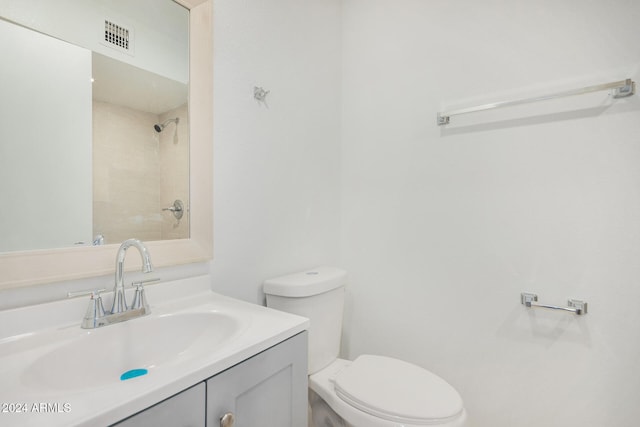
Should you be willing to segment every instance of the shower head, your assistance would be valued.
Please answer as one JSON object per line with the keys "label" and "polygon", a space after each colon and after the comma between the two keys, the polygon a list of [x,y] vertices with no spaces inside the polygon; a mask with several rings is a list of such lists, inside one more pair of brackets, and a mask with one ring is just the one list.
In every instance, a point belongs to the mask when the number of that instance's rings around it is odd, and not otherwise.
{"label": "shower head", "polygon": [[176,126],[179,122],[179,118],[173,118],[175,119],[170,119],[161,124],[155,124],[154,127],[155,131],[159,133],[170,123],[175,122],[176,124]]}

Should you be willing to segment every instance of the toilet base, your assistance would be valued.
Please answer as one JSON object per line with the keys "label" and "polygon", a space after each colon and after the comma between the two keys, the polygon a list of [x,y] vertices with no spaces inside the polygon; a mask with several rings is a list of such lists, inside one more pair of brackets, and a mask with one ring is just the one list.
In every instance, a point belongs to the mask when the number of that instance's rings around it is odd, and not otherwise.
{"label": "toilet base", "polygon": [[309,416],[309,427],[353,427],[346,424],[346,422],[319,396],[312,390],[309,390],[310,418]]}

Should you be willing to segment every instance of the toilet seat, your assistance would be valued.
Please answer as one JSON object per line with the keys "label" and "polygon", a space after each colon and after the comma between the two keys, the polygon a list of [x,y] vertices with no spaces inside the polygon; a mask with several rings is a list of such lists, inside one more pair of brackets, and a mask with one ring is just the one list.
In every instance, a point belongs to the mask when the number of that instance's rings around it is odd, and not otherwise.
{"label": "toilet seat", "polygon": [[344,401],[352,406],[373,416],[398,423],[424,425],[442,423],[459,417],[463,411],[463,402],[456,390],[440,377],[418,366],[400,360],[382,356],[362,355],[336,374],[333,380],[335,393]]}
{"label": "toilet seat", "polygon": [[[359,427],[421,427],[425,426],[434,427],[467,427],[467,414],[463,407],[460,414],[444,420],[440,419],[433,419],[421,422],[407,422],[391,421],[369,413],[356,407],[339,397],[335,388],[335,381],[342,371],[346,371],[354,362],[343,359],[335,359],[332,363],[309,377],[309,388],[312,394],[316,394],[334,411],[345,420],[345,425]],[[367,382],[374,377],[380,375],[379,370],[367,378]],[[338,423],[328,425],[343,425]]]}

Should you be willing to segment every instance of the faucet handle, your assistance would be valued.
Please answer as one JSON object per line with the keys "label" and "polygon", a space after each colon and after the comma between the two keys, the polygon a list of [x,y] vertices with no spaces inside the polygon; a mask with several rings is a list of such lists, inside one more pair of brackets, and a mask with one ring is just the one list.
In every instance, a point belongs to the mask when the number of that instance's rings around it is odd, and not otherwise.
{"label": "faucet handle", "polygon": [[89,305],[87,309],[81,325],[82,328],[95,328],[99,319],[105,317],[106,314],[104,308],[101,295],[100,294],[106,290],[104,289],[97,289],[88,291],[70,292],[66,295],[70,298],[72,297],[89,295],[91,296]]}
{"label": "faucet handle", "polygon": [[91,295],[91,299],[95,299],[97,297],[101,298],[99,294],[107,290],[103,288],[101,289],[91,290],[72,292],[68,292],[67,295],[68,298],[72,298],[76,297],[81,296]]}
{"label": "faucet handle", "polygon": [[146,284],[160,281],[162,279],[158,278],[154,278],[150,279],[133,282],[131,284],[132,287],[136,287],[136,289]]}
{"label": "faucet handle", "polygon": [[146,314],[150,313],[150,308],[145,295],[144,288],[144,284],[159,281],[159,278],[152,279],[142,281],[134,282],[133,281],[132,286],[135,287],[135,291],[133,301],[131,307],[132,310],[136,309],[140,309],[144,308],[144,313]]}

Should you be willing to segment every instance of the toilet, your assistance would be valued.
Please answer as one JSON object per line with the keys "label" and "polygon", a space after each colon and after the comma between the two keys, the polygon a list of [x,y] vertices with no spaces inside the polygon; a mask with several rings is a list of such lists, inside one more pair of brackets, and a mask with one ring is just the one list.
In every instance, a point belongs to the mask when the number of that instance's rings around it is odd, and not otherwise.
{"label": "toilet", "polygon": [[423,368],[404,361],[384,356],[362,355],[351,361],[338,358],[341,337],[345,287],[347,274],[344,270],[331,267],[321,267],[311,270],[266,280],[263,285],[268,307],[310,318],[308,364],[310,417],[313,421],[312,427],[416,427],[421,426],[454,427],[467,427],[467,418],[461,397],[456,390],[443,379]]}

